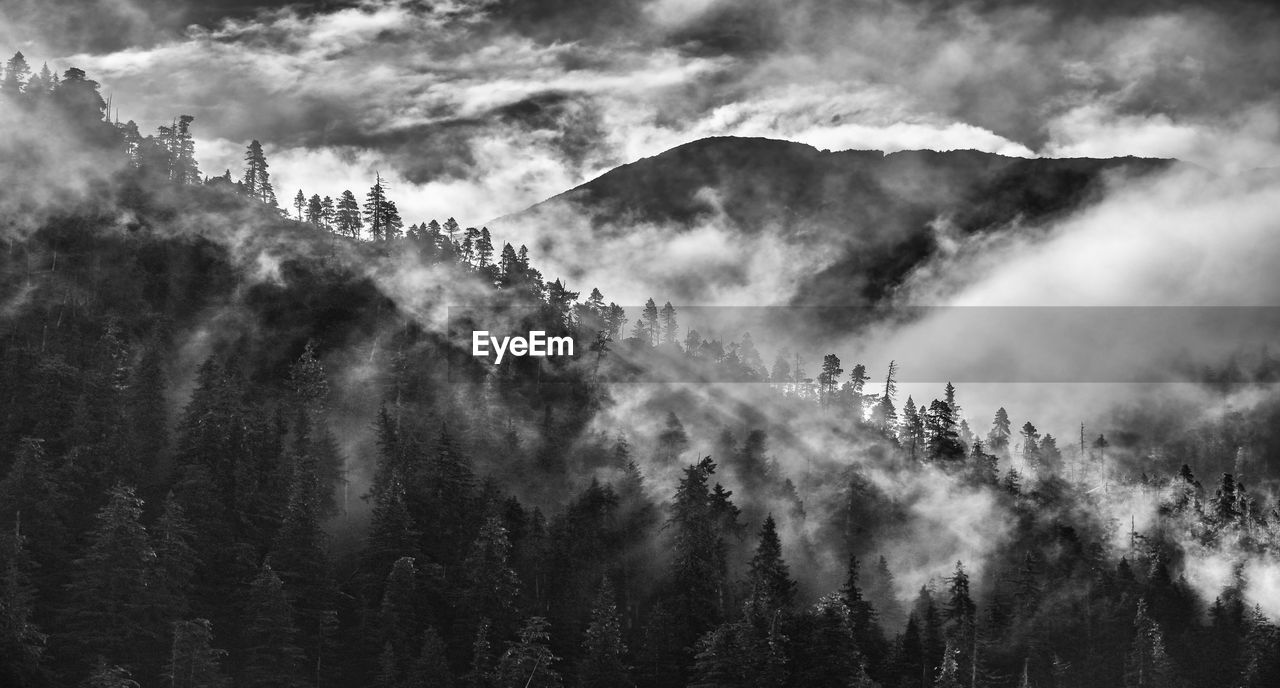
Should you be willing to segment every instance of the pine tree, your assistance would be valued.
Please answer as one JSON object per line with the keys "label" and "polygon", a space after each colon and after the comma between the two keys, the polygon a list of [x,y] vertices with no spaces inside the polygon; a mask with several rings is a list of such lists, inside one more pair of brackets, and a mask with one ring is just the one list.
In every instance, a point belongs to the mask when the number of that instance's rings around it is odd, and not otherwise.
{"label": "pine tree", "polygon": [[465,587],[464,598],[475,619],[488,619],[500,629],[513,619],[520,585],[517,575],[510,565],[510,555],[511,547],[506,529],[498,517],[494,516],[486,520],[464,564]]}
{"label": "pine tree", "polygon": [[189,607],[189,598],[198,562],[192,543],[196,536],[181,506],[171,491],[166,497],[162,512],[152,529],[152,547],[155,553],[155,558],[151,581],[157,611],[162,622],[174,622],[186,615]]}
{"label": "pine tree", "polygon": [[394,649],[390,643],[385,643],[378,658],[376,674],[373,683],[373,688],[399,688],[403,687],[402,674],[397,663]]}
{"label": "pine tree", "polygon": [[870,666],[877,669],[882,665],[887,649],[883,632],[878,622],[878,615],[874,606],[868,599],[864,598],[859,582],[859,559],[851,553],[847,566],[845,582],[840,591],[840,599],[847,610],[851,636],[857,648],[864,656]]}
{"label": "pine tree", "polygon": [[944,391],[944,400],[951,410],[958,423],[961,414],[961,410],[956,400],[956,390],[951,382],[947,382]]}
{"label": "pine tree", "polygon": [[1032,423],[1027,422],[1021,427],[1022,447],[1022,456],[1025,464],[1029,471],[1037,471],[1040,467],[1040,459],[1039,444],[1040,436],[1038,431]]}
{"label": "pine tree", "polygon": [[659,314],[658,319],[659,336],[661,343],[673,347],[677,345],[679,334],[679,329],[676,315],[676,311],[670,301],[666,301]]}
{"label": "pine tree", "polygon": [[936,678],[933,683],[934,688],[961,688],[962,684],[959,675],[959,667],[957,661],[959,650],[955,649],[948,643],[944,651],[942,662]]}
{"label": "pine tree", "polygon": [[487,227],[482,227],[479,234],[475,247],[477,259],[477,268],[483,271],[489,272],[492,265],[492,258],[494,250],[490,233]]}
{"label": "pine tree", "polygon": [[190,130],[194,117],[190,115],[182,115],[173,123],[170,150],[170,179],[178,184],[187,185],[200,184],[201,174],[195,156],[194,140]]}
{"label": "pine tree", "polygon": [[873,411],[873,422],[880,431],[887,436],[891,436],[897,423],[897,415],[893,400],[896,393],[896,377],[898,370],[895,361],[890,361],[884,389],[879,401]]}
{"label": "pine tree", "polygon": [[1134,625],[1134,636],[1125,664],[1124,682],[1125,688],[1167,688],[1173,685],[1174,669],[1166,650],[1162,631],[1159,626],[1148,614],[1146,600],[1139,600]]}
{"label": "pine tree", "polygon": [[337,203],[334,222],[335,231],[340,235],[356,240],[360,240],[363,224],[359,205],[351,190],[344,190]]}
{"label": "pine tree", "polygon": [[689,439],[683,425],[673,411],[669,412],[666,419],[664,430],[658,435],[657,442],[658,446],[657,456],[660,463],[669,465],[678,461],[680,456],[689,447]]}
{"label": "pine tree", "polygon": [[25,533],[39,533],[40,538],[30,544],[32,560],[45,565],[65,565],[65,556],[61,551],[67,537],[67,528],[63,511],[69,500],[58,483],[52,459],[46,454],[44,441],[28,437],[20,440],[8,473],[0,483],[0,523],[21,523]]}
{"label": "pine tree", "polygon": [[821,371],[818,377],[820,400],[821,405],[825,408],[831,406],[834,401],[839,377],[844,371],[840,366],[840,359],[834,354],[827,354],[823,360]]}
{"label": "pine tree", "polygon": [[698,637],[718,623],[721,617],[721,603],[727,573],[725,559],[726,545],[718,520],[716,498],[708,483],[717,466],[709,457],[686,468],[677,488],[668,525],[672,540],[672,587],[675,597],[673,608],[678,616],[678,625],[671,630],[685,646],[691,646]]}
{"label": "pine tree", "polygon": [[207,619],[196,619],[191,621],[177,621],[172,624],[172,640],[165,672],[169,688],[223,688],[230,683],[221,670],[220,660],[227,653],[212,648],[212,627]]}
{"label": "pine tree", "polygon": [[417,648],[413,646],[418,634],[418,607],[417,570],[412,557],[401,557],[394,564],[385,584],[378,619],[381,641],[392,648],[398,666],[406,666],[408,659]]}
{"label": "pine tree", "polygon": [[427,627],[423,634],[423,639],[418,656],[414,661],[408,675],[410,685],[433,688],[452,688],[454,682],[448,666],[446,652],[447,648],[434,627]]}
{"label": "pine tree", "polygon": [[577,669],[577,685],[581,688],[624,688],[632,685],[629,668],[624,661],[627,651],[623,641],[621,628],[612,585],[606,580],[601,587],[591,613],[591,618],[583,644],[584,653]]}
{"label": "pine tree", "polygon": [[913,398],[909,396],[903,408],[901,428],[899,434],[899,441],[908,451],[909,457],[913,460],[921,457],[925,436],[925,427]]}
{"label": "pine tree", "polygon": [[387,201],[380,174],[377,174],[375,183],[368,192],[363,208],[365,221],[368,225],[371,238],[375,241],[381,241],[389,238],[387,230]]}
{"label": "pine tree", "polygon": [[789,611],[794,603],[796,591],[796,583],[791,579],[788,567],[782,557],[781,543],[777,533],[775,522],[771,514],[766,517],[761,527],[757,549],[749,565],[748,583],[753,603],[770,612],[777,610]]}
{"label": "pine tree", "polygon": [[320,205],[319,220],[319,225],[331,231],[336,231],[336,209],[334,201],[330,196],[325,196],[321,201]]}
{"label": "pine tree", "polygon": [[325,228],[327,224],[324,215],[323,203],[319,194],[314,194],[306,201],[305,218],[306,222],[317,227]]}
{"label": "pine tree", "polygon": [[46,636],[32,623],[37,591],[30,581],[35,567],[26,551],[26,538],[22,532],[20,519],[15,518],[11,533],[0,534],[0,684],[13,686],[34,685],[40,677]]}
{"label": "pine tree", "polygon": [[976,606],[971,597],[969,577],[961,562],[957,561],[954,573],[947,579],[948,595],[944,613],[948,626],[947,630],[948,640],[948,654],[951,654],[953,644],[957,655],[962,649],[972,647],[976,639]]}
{"label": "pine tree", "polygon": [[863,673],[864,659],[861,646],[854,637],[850,611],[843,601],[844,595],[827,595],[820,599],[808,612],[794,643],[794,664],[795,674],[792,678],[792,685],[816,688],[848,688],[854,684],[854,678]]}
{"label": "pine tree", "polygon": [[403,221],[394,201],[386,200],[384,204],[382,215],[384,224],[384,230],[383,235],[385,240],[390,241],[401,239],[403,235]]}
{"label": "pine tree", "polygon": [[270,180],[268,166],[260,141],[254,140],[249,145],[245,157],[246,168],[242,181],[243,188],[248,195],[274,208],[278,205]]}
{"label": "pine tree", "polygon": [[31,71],[29,65],[21,52],[17,52],[6,62],[3,82],[0,80],[0,94],[15,98],[23,92],[27,78]]}
{"label": "pine tree", "polygon": [[84,681],[80,684],[80,688],[140,688],[139,683],[131,678],[131,671],[121,666],[108,663],[105,657],[99,655],[94,667]]}
{"label": "pine tree", "polygon": [[84,71],[78,68],[72,67],[64,71],[62,80],[52,93],[51,101],[60,109],[74,130],[104,145],[109,145],[115,141],[115,130],[104,122],[106,103],[101,96],[98,82],[88,79]]}
{"label": "pine tree", "polygon": [[776,384],[785,384],[793,381],[791,373],[791,367],[787,360],[787,351],[782,351],[777,356],[769,374],[769,380]]}
{"label": "pine tree", "polygon": [[964,458],[965,451],[957,435],[953,412],[947,402],[934,399],[931,403],[925,419],[925,433],[928,441],[927,452],[929,460],[948,463],[958,462]]}
{"label": "pine tree", "polygon": [[986,453],[983,441],[974,439],[968,459],[969,463],[969,476],[976,484],[995,485],[999,482],[998,460],[995,455]]}
{"label": "pine tree", "polygon": [[558,688],[563,686],[562,678],[552,665],[560,659],[549,648],[550,636],[548,630],[549,625],[545,618],[536,616],[528,619],[519,632],[517,641],[508,644],[508,648],[499,661],[495,670],[495,688]]}
{"label": "pine tree", "polygon": [[293,200],[293,205],[296,215],[296,220],[300,222],[303,220],[303,213],[307,206],[307,198],[302,189],[299,189]]}
{"label": "pine tree", "polygon": [[249,616],[243,633],[245,650],[244,667],[240,683],[250,688],[292,688],[301,686],[300,676],[303,653],[296,644],[297,631],[293,619],[293,610],[285,593],[282,582],[269,565],[264,564],[250,587],[247,609]]}
{"label": "pine tree", "polygon": [[656,346],[661,340],[662,331],[661,331],[659,310],[653,299],[649,297],[644,307],[640,321],[644,322],[644,332],[647,337],[645,343],[651,346]]}
{"label": "pine tree", "polygon": [[65,623],[74,638],[92,653],[110,657],[133,669],[141,667],[141,654],[158,636],[157,630],[146,623],[154,598],[149,582],[155,553],[146,530],[141,522],[143,503],[130,487],[118,486],[110,490],[108,503],[98,512],[83,557],[75,561],[73,578],[67,589],[68,604],[65,613]]}
{"label": "pine tree", "polygon": [[992,427],[987,436],[989,449],[998,455],[1007,451],[1011,435],[1011,423],[1005,409],[1002,407],[997,410],[994,418]]}
{"label": "pine tree", "polygon": [[1280,675],[1280,631],[1256,605],[1249,615],[1246,625],[1248,629],[1240,661],[1243,666],[1239,685],[1243,688],[1264,688],[1277,685]]}
{"label": "pine tree", "polygon": [[498,267],[500,276],[500,285],[504,287],[508,287],[514,284],[518,281],[520,274],[518,268],[515,251],[511,244],[505,242],[500,254]]}
{"label": "pine tree", "polygon": [[493,688],[495,684],[494,679],[495,663],[489,638],[490,624],[489,619],[482,619],[472,645],[471,660],[469,670],[463,680],[463,685],[469,688]]}

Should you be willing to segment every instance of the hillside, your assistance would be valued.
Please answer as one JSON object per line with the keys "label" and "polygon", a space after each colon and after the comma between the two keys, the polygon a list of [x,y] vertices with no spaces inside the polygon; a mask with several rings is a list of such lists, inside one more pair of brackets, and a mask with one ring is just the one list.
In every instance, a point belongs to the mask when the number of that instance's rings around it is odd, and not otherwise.
{"label": "hillside", "polygon": [[961,235],[1007,230],[1012,224],[1035,226],[1096,200],[1114,176],[1139,176],[1169,168],[1176,161],[1127,157],[1108,159],[1022,159],[975,151],[903,151],[885,155],[878,151],[820,151],[805,144],[758,138],[715,137],[700,140],[616,168],[597,178],[521,212],[493,221],[492,226],[535,233],[567,215],[584,218],[594,232],[593,241],[608,242],[624,238],[632,226],[646,223],[688,227],[716,221],[747,238],[768,233],[788,242],[828,247],[832,260],[797,285],[789,300],[792,304],[854,306],[873,305],[936,249],[931,224],[944,220]]}

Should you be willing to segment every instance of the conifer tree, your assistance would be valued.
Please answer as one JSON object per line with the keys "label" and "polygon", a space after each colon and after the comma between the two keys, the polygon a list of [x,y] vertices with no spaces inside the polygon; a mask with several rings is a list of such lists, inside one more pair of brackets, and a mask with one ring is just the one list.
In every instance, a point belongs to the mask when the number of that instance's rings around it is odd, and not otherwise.
{"label": "conifer tree", "polygon": [[141,667],[141,654],[156,637],[156,631],[146,623],[155,596],[149,584],[155,553],[141,519],[143,504],[130,487],[118,486],[110,490],[108,503],[97,513],[84,555],[76,560],[72,580],[67,589],[68,605],[65,611],[65,625],[91,653],[110,657],[133,669]]}
{"label": "conifer tree", "polygon": [[851,554],[848,562],[845,582],[840,591],[840,600],[847,610],[851,636],[856,646],[872,668],[879,669],[885,659],[887,649],[883,632],[878,622],[878,614],[872,602],[865,598],[859,583],[860,567],[858,558]]}
{"label": "conifer tree", "polygon": [[627,651],[623,641],[620,623],[612,586],[607,579],[601,586],[591,613],[591,618],[583,644],[584,653],[577,670],[577,685],[581,688],[623,688],[633,685],[629,669],[624,661]]}
{"label": "conifer tree", "polygon": [[1005,409],[1002,407],[997,410],[994,418],[992,427],[987,436],[988,444],[988,448],[992,451],[997,453],[997,455],[1007,451],[1011,435],[1011,423],[1008,415]]}
{"label": "conifer tree", "polygon": [[792,381],[791,368],[787,360],[787,353],[784,351],[778,354],[770,371],[769,380],[776,384],[784,384]]}
{"label": "conifer tree", "polygon": [[962,684],[960,680],[957,658],[959,650],[955,649],[948,643],[944,651],[942,662],[936,678],[932,684],[934,688],[961,688]]}
{"label": "conifer tree", "polygon": [[1134,622],[1134,636],[1125,664],[1124,682],[1125,688],[1172,688],[1174,676],[1174,668],[1167,654],[1163,633],[1157,623],[1149,616],[1146,599],[1138,601],[1137,613]]}
{"label": "conifer tree", "polygon": [[658,320],[659,336],[661,343],[673,347],[677,344],[679,335],[679,329],[676,315],[676,311],[670,301],[666,301],[659,314]]}
{"label": "conifer tree", "polygon": [[0,684],[18,686],[35,684],[40,677],[46,637],[33,622],[34,607],[37,592],[31,581],[35,567],[27,553],[20,519],[15,518],[11,533],[0,533]]}
{"label": "conifer tree", "polygon": [[890,361],[883,392],[873,412],[873,423],[885,436],[891,436],[897,423],[897,415],[893,400],[896,393],[896,378],[898,369],[895,361]]}
{"label": "conifer tree", "polygon": [[339,235],[344,236],[357,240],[361,238],[361,232],[363,225],[359,204],[350,190],[344,190],[336,204],[334,224],[335,230]]}
{"label": "conifer tree", "polygon": [[22,52],[17,52],[6,62],[3,81],[0,81],[0,94],[16,97],[22,93],[31,70]]}
{"label": "conifer tree", "polygon": [[499,661],[495,670],[495,688],[560,688],[563,684],[562,678],[553,666],[559,659],[549,648],[550,635],[548,631],[549,624],[544,617],[529,617],[519,632],[517,641],[508,643],[508,648]]}
{"label": "conifer tree", "polygon": [[483,271],[489,272],[492,265],[492,258],[494,250],[490,233],[487,227],[482,227],[479,233],[475,248],[477,259],[477,268]]}
{"label": "conifer tree", "polygon": [[319,225],[331,231],[335,231],[336,211],[336,207],[333,199],[329,196],[325,196],[320,202]]}
{"label": "conifer tree", "polygon": [[1280,631],[1256,605],[1250,612],[1246,624],[1248,630],[1244,642],[1243,652],[1240,659],[1242,665],[1240,683],[1241,688],[1262,688],[1276,685],[1280,677]]}
{"label": "conifer tree", "polygon": [[71,67],[64,71],[62,80],[52,93],[51,100],[64,114],[72,128],[91,141],[103,145],[113,145],[115,140],[115,129],[104,122],[105,117],[106,103],[99,92],[99,83],[86,77],[86,73],[79,68]]}
{"label": "conifer tree", "polygon": [[899,435],[899,441],[908,452],[908,456],[913,460],[921,457],[925,434],[924,423],[911,396],[909,396],[903,408],[901,428]]}
{"label": "conifer tree", "polygon": [[384,230],[383,235],[385,240],[390,241],[402,238],[403,234],[403,221],[394,201],[386,200],[384,204],[383,213]]}
{"label": "conifer tree", "polygon": [[368,192],[363,209],[363,217],[369,228],[370,237],[375,241],[380,241],[388,239],[387,200],[380,174],[377,174],[375,183]]}
{"label": "conifer tree", "polygon": [[958,462],[964,458],[964,447],[959,441],[953,412],[947,402],[934,399],[931,403],[925,419],[925,432],[928,443],[928,456],[930,460],[942,462]]}
{"label": "conifer tree", "polygon": [[688,647],[703,633],[713,627],[721,618],[720,603],[727,573],[725,559],[726,544],[719,524],[715,497],[708,482],[717,467],[707,456],[701,461],[686,468],[677,488],[668,525],[672,540],[672,588],[675,592],[674,609],[679,619],[677,627],[671,630]]}
{"label": "conifer tree", "polygon": [[192,544],[195,534],[172,490],[166,497],[161,514],[152,529],[152,545],[155,555],[151,584],[161,622],[174,622],[186,615],[189,608],[189,597],[198,561]]}
{"label": "conifer tree", "polygon": [[985,451],[985,447],[982,441],[975,439],[972,444],[971,450],[968,457],[970,478],[977,484],[995,485],[999,482],[998,461],[996,456]]}
{"label": "conifer tree", "polygon": [[212,648],[212,627],[207,619],[195,619],[190,621],[177,621],[172,624],[172,641],[165,673],[168,688],[225,688],[229,682],[222,670],[220,661],[226,652]]}
{"label": "conifer tree", "polygon": [[511,548],[506,529],[498,517],[494,516],[486,520],[464,564],[465,588],[464,596],[469,609],[476,619],[487,619],[500,629],[513,620],[520,582],[515,571],[510,567],[510,554]]}
{"label": "conifer tree", "polygon": [[130,671],[124,667],[108,662],[104,656],[99,655],[94,666],[84,681],[80,684],[80,688],[140,688],[139,683],[132,679]]}
{"label": "conifer tree", "polygon": [[796,591],[796,583],[791,579],[788,567],[782,557],[781,543],[777,533],[776,524],[771,514],[765,518],[761,527],[757,549],[749,565],[748,583],[753,603],[771,611],[776,610],[789,611],[794,602]]}
{"label": "conifer tree", "polygon": [[673,411],[669,412],[666,419],[664,428],[657,438],[658,446],[657,456],[661,463],[668,464],[676,462],[689,445],[689,439],[683,425]]}
{"label": "conifer tree", "polygon": [[821,371],[818,377],[820,400],[821,405],[825,408],[830,406],[834,403],[839,377],[844,371],[840,366],[840,359],[834,354],[827,354],[823,360]]}
{"label": "conifer tree", "polygon": [[169,129],[169,138],[167,142],[169,161],[169,178],[176,183],[184,185],[192,185],[200,183],[201,175],[195,156],[194,140],[190,130],[194,117],[190,115],[181,115]]}
{"label": "conifer tree", "polygon": [[463,685],[467,688],[495,688],[494,680],[495,662],[489,637],[490,629],[490,623],[488,619],[481,619],[471,650],[471,660],[468,673],[463,677]]}
{"label": "conifer tree", "polygon": [[411,667],[408,676],[410,685],[434,688],[451,688],[454,684],[453,677],[448,667],[446,652],[447,648],[434,627],[427,627],[424,632],[420,650]]}
{"label": "conifer tree", "polygon": [[305,213],[305,218],[306,222],[317,227],[326,227],[326,222],[323,213],[323,207],[321,197],[317,194],[313,194],[310,198],[306,200]]}
{"label": "conifer tree", "polygon": [[294,624],[292,608],[283,588],[283,583],[268,564],[264,564],[250,587],[247,608],[248,619],[243,633],[245,650],[244,668],[240,683],[250,688],[294,688],[302,685],[300,679],[303,654],[296,643],[297,630]]}
{"label": "conifer tree", "polygon": [[417,571],[413,557],[401,557],[394,564],[384,587],[378,618],[382,643],[391,647],[398,666],[406,666],[413,652],[420,648],[415,647],[418,627],[418,604]]}
{"label": "conifer tree", "polygon": [[248,195],[274,208],[277,204],[276,197],[270,181],[267,162],[260,142],[254,139],[249,145],[245,157],[246,168],[242,181],[243,188]]}
{"label": "conifer tree", "polygon": [[[948,594],[944,612],[947,623],[947,655],[951,662],[956,662],[962,652],[974,646],[976,639],[976,606],[971,597],[969,577],[961,562],[957,561],[954,573],[946,580],[948,587]],[[972,657],[966,657],[965,667],[971,668]],[[954,651],[955,657],[950,656]]]}
{"label": "conifer tree", "polygon": [[8,473],[0,483],[0,523],[12,524],[21,522],[24,532],[40,533],[40,538],[31,544],[32,560],[43,565],[66,565],[60,550],[67,536],[63,510],[69,500],[58,484],[52,459],[47,455],[43,440],[28,437],[20,440]]}
{"label": "conifer tree", "polygon": [[641,319],[637,323],[643,322],[643,330],[644,336],[648,338],[644,343],[655,347],[661,340],[662,331],[661,331],[659,311],[653,299],[649,297],[644,307]]}
{"label": "conifer tree", "polygon": [[29,79],[25,92],[28,102],[37,103],[52,93],[58,83],[57,77],[50,69],[47,62],[44,62],[39,73]]}

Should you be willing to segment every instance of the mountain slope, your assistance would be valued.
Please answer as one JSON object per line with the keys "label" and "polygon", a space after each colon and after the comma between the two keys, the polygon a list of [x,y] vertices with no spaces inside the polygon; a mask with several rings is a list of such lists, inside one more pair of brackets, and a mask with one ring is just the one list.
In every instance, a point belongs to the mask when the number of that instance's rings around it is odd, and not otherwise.
{"label": "mountain slope", "polygon": [[790,295],[791,302],[830,305],[873,305],[935,250],[934,228],[939,222],[961,235],[1043,223],[1096,199],[1113,176],[1138,176],[1165,169],[1175,161],[1127,157],[1110,159],[1021,159],[974,151],[905,151],[885,155],[878,151],[821,151],[805,144],[757,138],[716,137],[696,141],[615,169],[591,181],[523,211],[496,221],[494,225],[538,231],[569,216],[584,218],[596,241],[622,240],[639,225],[661,225],[685,230],[710,222],[744,239],[764,235],[824,250],[825,262],[814,267]]}

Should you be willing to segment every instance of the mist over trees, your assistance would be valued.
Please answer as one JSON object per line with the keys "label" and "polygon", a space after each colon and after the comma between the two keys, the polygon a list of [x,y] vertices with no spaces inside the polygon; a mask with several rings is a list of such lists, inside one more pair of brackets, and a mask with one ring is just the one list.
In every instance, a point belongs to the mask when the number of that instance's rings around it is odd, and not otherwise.
{"label": "mist over trees", "polygon": [[[34,74],[20,53],[6,63],[0,106],[54,113],[69,137],[122,163],[86,200],[0,238],[0,684],[19,686],[468,686],[808,687],[1095,686],[1274,686],[1280,679],[1280,631],[1250,595],[1249,563],[1280,555],[1280,510],[1239,477],[1258,468],[1273,416],[1231,417],[1218,426],[1170,429],[1141,464],[1131,441],[1082,428],[1074,445],[1001,408],[991,420],[963,417],[964,390],[946,383],[931,400],[898,397],[899,362],[875,372],[844,352],[778,352],[771,365],[747,332],[726,340],[690,329],[675,304],[652,298],[632,315],[595,288],[586,295],[539,271],[528,250],[451,219],[404,223],[379,173],[368,191],[300,189],[281,210],[261,143],[247,144],[244,170],[203,178],[185,114],[147,137],[109,112],[96,84],[78,69]],[[501,311],[519,326],[574,337],[584,355],[565,360],[512,358],[496,366],[476,361],[421,313],[458,292]],[[1001,522],[978,560],[915,563],[900,555],[919,502],[916,493],[959,495]],[[760,383],[728,422],[714,400],[658,385],[643,396],[614,381],[675,380]],[[290,250],[245,257],[240,246],[176,227],[210,215]],[[1211,593],[1188,579],[1189,560],[1207,554],[1220,558],[1231,574]],[[1117,522],[1113,506],[1146,500],[1159,504],[1151,523]],[[369,275],[403,262],[410,301]]]}

